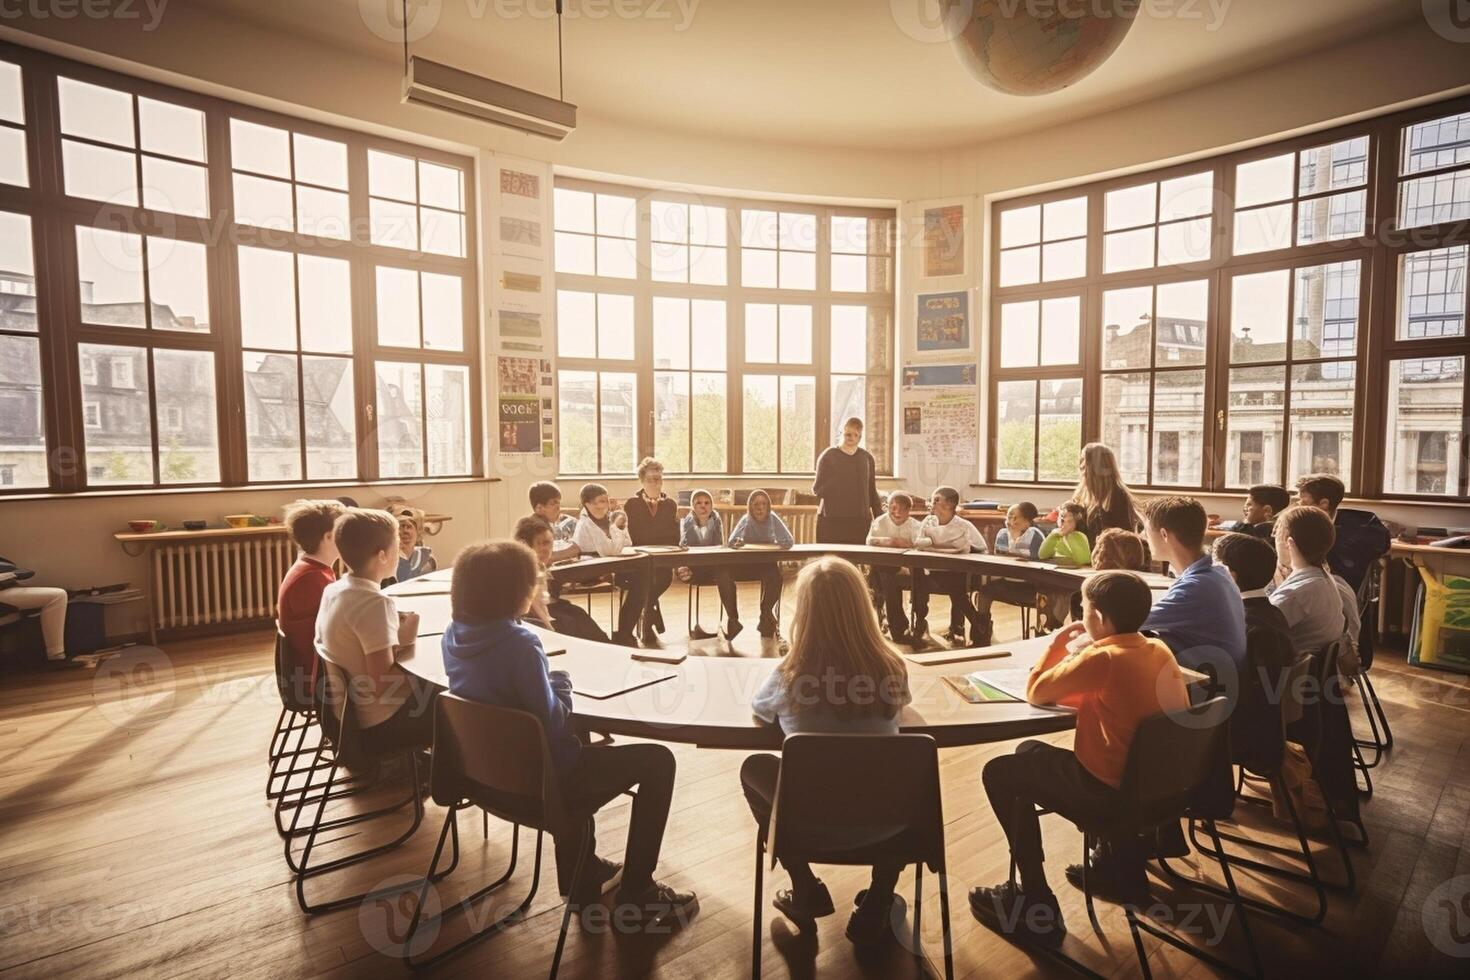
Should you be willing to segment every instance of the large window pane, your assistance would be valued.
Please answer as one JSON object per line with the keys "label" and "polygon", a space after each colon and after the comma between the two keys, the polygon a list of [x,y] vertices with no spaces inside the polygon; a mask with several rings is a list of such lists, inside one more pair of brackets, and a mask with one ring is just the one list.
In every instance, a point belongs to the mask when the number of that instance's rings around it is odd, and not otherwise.
{"label": "large window pane", "polygon": [[242,341],[245,347],[296,350],[295,268],[292,254],[288,252],[240,246],[238,250]]}
{"label": "large window pane", "polygon": [[812,360],[812,307],[803,305],[782,304],[779,310],[780,361],[784,364],[810,364]]}
{"label": "large window pane", "polygon": [[380,476],[387,478],[420,477],[424,475],[423,448],[423,378],[421,365],[392,362],[377,362],[376,368],[377,412],[377,437]]}
{"label": "large window pane", "polygon": [[352,362],[349,358],[304,356],[301,364],[304,396],[307,480],[350,479],[357,477],[355,407]]}
{"label": "large window pane", "polygon": [[300,289],[300,343],[303,350],[331,353],[350,353],[353,349],[352,326],[352,300],[350,266],[347,260],[299,254],[297,258]]}
{"label": "large window pane", "polygon": [[470,405],[469,372],[466,366],[429,364],[424,367],[426,384],[428,456],[429,476],[466,475],[470,469]]}
{"label": "large window pane", "polygon": [[560,468],[563,473],[590,474],[598,473],[597,378],[595,372],[573,371],[560,371],[558,387],[558,435],[560,442]]}
{"label": "large window pane", "polygon": [[272,482],[302,479],[301,428],[301,408],[298,358],[293,354],[245,352],[243,361],[248,475],[252,482]]}
{"label": "large window pane", "polygon": [[79,344],[78,353],[84,367],[82,374],[82,398],[84,417],[95,423],[84,426],[84,454],[88,486],[147,484],[154,483],[151,411],[146,348],[88,344]]}
{"label": "large window pane", "polygon": [[1336,474],[1351,489],[1351,463],[1353,452],[1353,423],[1356,365],[1352,360],[1298,365],[1292,368],[1287,485],[1293,485],[1299,477],[1314,473]]}
{"label": "large window pane", "polygon": [[[0,386],[0,489],[45,487],[48,483],[43,395],[39,343],[35,338],[0,335],[0,378],[5,379]],[[9,297],[0,294],[0,301]]]}
{"label": "large window pane", "polygon": [[[1036,381],[1001,381],[997,387],[996,425],[997,429],[997,453],[996,476],[1003,481],[1029,481],[1035,478],[1036,425],[1037,395]],[[1072,470],[1075,474],[1076,457],[1074,453]]]}
{"label": "large window pane", "polygon": [[142,236],[77,225],[76,233],[79,287],[83,323],[114,326],[143,327],[147,324],[144,303]]}
{"label": "large window pane", "polygon": [[1360,262],[1355,261],[1296,269],[1294,308],[1292,323],[1294,358],[1303,359],[1352,355],[1356,349],[1358,325]]}
{"label": "large window pane", "polygon": [[653,354],[655,367],[665,369],[687,369],[690,364],[690,312],[688,300],[655,296],[653,300]]}
{"label": "large window pane", "polygon": [[420,330],[420,303],[418,274],[413,270],[381,266],[376,269],[377,319],[378,343],[384,346],[419,348],[421,343]]}
{"label": "large window pane", "polygon": [[1204,371],[1159,371],[1154,382],[1153,458],[1152,482],[1161,485],[1199,486],[1202,477],[1203,439]]}
{"label": "large window pane", "polygon": [[1103,313],[1102,366],[1107,369],[1130,368],[1145,368],[1150,366],[1153,318],[1153,289],[1147,286],[1124,289],[1108,290],[1103,295]]}
{"label": "large window pane", "polygon": [[1463,220],[1470,216],[1470,170],[1462,170],[1403,182],[1400,187],[1399,224],[1401,228],[1413,228],[1433,224]]}
{"label": "large window pane", "polygon": [[1036,366],[1038,360],[1038,351],[1040,327],[1040,305],[1035,300],[1025,302],[1003,304],[1001,308],[1001,368]]}
{"label": "large window pane", "polygon": [[1150,376],[1146,372],[1103,374],[1101,428],[1102,442],[1113,448],[1124,482],[1147,484],[1149,477],[1148,459],[1150,440]]}
{"label": "large window pane", "polygon": [[689,375],[684,372],[661,372],[654,373],[654,446],[656,454],[669,472],[688,472],[690,468],[690,433],[691,411],[689,392]]}
{"label": "large window pane", "polygon": [[1062,297],[1043,300],[1041,304],[1041,361],[1042,365],[1075,364],[1080,362],[1081,302],[1079,297]]}
{"label": "large window pane", "polygon": [[1042,481],[1068,482],[1076,479],[1078,455],[1082,444],[1082,378],[1056,380],[1044,379],[1039,382],[1038,455],[1037,480]]}
{"label": "large window pane", "polygon": [[205,218],[210,216],[208,189],[208,170],[204,167],[144,156],[142,162],[143,205],[149,209]]}
{"label": "large window pane", "polygon": [[1470,162],[1470,111],[1414,124],[1404,128],[1401,173],[1409,174]]}
{"label": "large window pane", "polygon": [[1393,493],[1447,496],[1459,494],[1460,466],[1465,427],[1464,407],[1465,357],[1439,357],[1393,361],[1389,363],[1384,482],[1384,490]]}
{"label": "large window pane", "polygon": [[1204,364],[1206,360],[1207,328],[1209,313],[1209,283],[1206,279],[1159,285],[1156,292],[1156,366],[1163,367],[1182,365]]}
{"label": "large window pane", "polygon": [[604,358],[630,360],[635,356],[634,301],[632,296],[619,294],[598,294],[597,299],[597,328],[598,356]]}
{"label": "large window pane", "polygon": [[64,134],[125,147],[135,146],[134,129],[133,98],[131,94],[110,88],[61,77],[56,80],[61,128]]}
{"label": "large window pane", "polygon": [[211,352],[158,349],[153,352],[153,365],[156,384],[160,483],[164,484],[213,483],[220,480],[218,445],[218,418],[216,405],[214,356]]}
{"label": "large window pane", "polygon": [[464,347],[464,316],[461,280],[460,276],[423,272],[421,276],[422,301],[423,343],[425,349],[445,351],[462,351]]}
{"label": "large window pane", "polygon": [[36,283],[30,218],[26,215],[0,211],[0,330],[36,332]]}
{"label": "large window pane", "polygon": [[1400,340],[1458,336],[1465,336],[1467,246],[1460,246],[1406,254],[1399,259],[1399,301],[1397,323],[1397,336]]}
{"label": "large window pane", "polygon": [[557,322],[558,352],[562,357],[581,358],[593,358],[597,356],[596,312],[596,298],[594,293],[566,290],[559,290],[557,294]]}
{"label": "large window pane", "polygon": [[1284,421],[1285,367],[1250,367],[1230,370],[1228,382],[1229,403],[1226,456],[1226,485],[1233,487],[1247,487],[1260,483],[1280,484],[1280,448]]}
{"label": "large window pane", "polygon": [[781,468],[783,472],[809,472],[814,469],[816,391],[814,377],[781,376]]}
{"label": "large window pane", "polygon": [[636,423],[637,415],[636,392],[636,375],[630,373],[602,372],[600,382],[600,431],[602,450],[602,471],[612,473],[632,473],[636,468]]}
{"label": "large window pane", "polygon": [[1231,363],[1284,360],[1288,320],[1288,296],[1291,274],[1286,270],[1275,270],[1270,272],[1236,276],[1232,281],[1231,324]]}
{"label": "large window pane", "polygon": [[743,419],[743,469],[747,472],[775,472],[778,467],[777,419],[778,413],[777,377],[768,375],[746,375],[743,379],[742,415]]}
{"label": "large window pane", "polygon": [[0,126],[0,183],[24,187],[29,186],[29,168],[27,154],[26,135],[24,129]]}
{"label": "large window pane", "polygon": [[148,241],[148,278],[153,328],[206,333],[210,330],[206,247],[201,244],[149,236]]}
{"label": "large window pane", "polygon": [[717,373],[694,373],[692,377],[692,430],[693,454],[692,471],[700,473],[724,473],[727,469],[727,405],[728,399],[726,375]]}

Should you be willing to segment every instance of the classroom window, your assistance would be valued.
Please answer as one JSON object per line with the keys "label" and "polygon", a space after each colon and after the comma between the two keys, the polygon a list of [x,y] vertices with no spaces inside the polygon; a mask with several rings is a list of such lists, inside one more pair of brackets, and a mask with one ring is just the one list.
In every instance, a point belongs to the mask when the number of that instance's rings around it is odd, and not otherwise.
{"label": "classroom window", "polygon": [[[671,473],[811,473],[818,453],[852,416],[865,421],[864,443],[885,473],[892,470],[894,213],[643,192],[563,178],[555,188],[558,287],[556,303],[561,472],[570,475],[627,474],[644,454],[657,456]],[[618,248],[623,252],[608,264],[600,260]],[[646,242],[635,231],[646,224]]]}
{"label": "classroom window", "polygon": [[[1462,370],[1470,349],[1466,331],[1470,150],[1470,101],[1464,98],[1197,163],[999,203],[991,208],[997,232],[991,254],[990,437],[985,478],[997,482],[1072,484],[1076,461],[1046,477],[1046,386],[1081,376],[1080,440],[1100,440],[1114,448],[1124,480],[1139,486],[1233,492],[1260,481],[1290,484],[1309,473],[1335,473],[1354,495],[1466,499],[1470,492],[1462,437],[1470,409]],[[1046,206],[1080,200],[1091,219],[1081,238],[1099,265],[1074,281],[1045,280]]]}
{"label": "classroom window", "polygon": [[367,155],[370,228],[370,238],[374,244],[454,257],[465,256],[465,223],[464,172],[459,168],[407,155],[370,149]]}
{"label": "classroom window", "polygon": [[1252,160],[1235,166],[1234,254],[1239,255],[1358,237],[1364,233],[1367,193],[1369,137],[1362,135],[1289,153]]}
{"label": "classroom window", "polygon": [[1388,444],[1385,459],[1384,485],[1389,492],[1453,497],[1458,491],[1465,430],[1459,415],[1465,394],[1465,357],[1407,358],[1390,362],[1388,373]]}
{"label": "classroom window", "polygon": [[[478,338],[471,326],[476,308],[467,160],[176,90],[24,49],[6,47],[0,70],[0,352],[8,368],[0,392],[0,465],[11,467],[11,487],[75,491],[96,487],[190,486],[468,475],[476,471]],[[412,242],[401,246],[375,233],[373,201],[405,206],[414,214]],[[29,154],[59,179],[63,193],[47,223],[36,222]],[[27,91],[56,106],[56,131],[41,139],[26,117]],[[75,379],[69,404],[41,373],[50,356],[49,375]],[[408,189],[374,161],[408,161]],[[81,465],[47,465],[75,450]],[[37,295],[58,297],[38,308]]]}
{"label": "classroom window", "polygon": [[1000,215],[1000,282],[1002,286],[1027,285],[1080,278],[1087,273],[1087,255],[1088,201],[1086,197],[1076,197],[1004,211]]}
{"label": "classroom window", "polygon": [[196,108],[142,96],[124,90],[61,76],[56,81],[60,125],[63,184],[68,196],[197,217],[210,216],[204,113]]}
{"label": "classroom window", "polygon": [[1470,216],[1470,111],[1428,120],[1404,127],[1402,134],[1400,176],[1398,210],[1400,228],[1415,228],[1455,221],[1462,221]]}

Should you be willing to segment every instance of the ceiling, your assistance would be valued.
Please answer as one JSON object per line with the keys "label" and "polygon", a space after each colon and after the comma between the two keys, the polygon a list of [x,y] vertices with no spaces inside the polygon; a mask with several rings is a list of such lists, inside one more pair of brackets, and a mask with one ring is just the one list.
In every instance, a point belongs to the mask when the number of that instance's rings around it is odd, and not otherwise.
{"label": "ceiling", "polygon": [[[787,143],[914,150],[972,144],[1093,114],[1297,57],[1421,16],[1420,4],[1394,0],[1146,0],[1137,24],[1111,60],[1085,80],[1059,93],[1030,99],[1003,95],[974,82],[943,38],[924,40],[916,10],[932,0],[568,0],[564,29],[566,98],[597,119],[652,128]],[[413,52],[524,87],[555,93],[557,80],[553,0],[409,0],[411,30],[427,32],[413,43]],[[387,15],[401,0],[190,0],[252,22],[376,57],[401,71],[402,46]]]}

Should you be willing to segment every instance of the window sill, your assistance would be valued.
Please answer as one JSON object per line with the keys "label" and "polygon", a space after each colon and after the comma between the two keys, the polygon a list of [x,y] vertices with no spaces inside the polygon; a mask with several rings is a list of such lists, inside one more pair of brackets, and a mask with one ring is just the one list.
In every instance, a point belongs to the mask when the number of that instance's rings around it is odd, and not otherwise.
{"label": "window sill", "polygon": [[461,477],[376,481],[370,482],[253,484],[229,486],[162,487],[124,488],[107,490],[95,489],[71,492],[33,491],[0,494],[0,502],[23,501],[114,498],[149,496],[181,496],[195,494],[211,494],[291,491],[331,497],[328,491],[417,486],[431,486],[501,482],[501,477]]}

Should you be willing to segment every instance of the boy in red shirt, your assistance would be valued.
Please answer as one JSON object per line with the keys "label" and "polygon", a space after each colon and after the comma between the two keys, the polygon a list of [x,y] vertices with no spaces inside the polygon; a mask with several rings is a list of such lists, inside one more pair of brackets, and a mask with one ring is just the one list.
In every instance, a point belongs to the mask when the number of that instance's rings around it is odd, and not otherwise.
{"label": "boy in red shirt", "polygon": [[[1036,705],[1062,704],[1078,708],[1074,751],[1033,740],[1023,741],[1014,754],[995,758],[985,765],[981,778],[994,813],[1005,831],[1020,877],[1019,887],[1008,881],[993,887],[974,888],[969,895],[972,912],[980,922],[1001,933],[1021,932],[1040,942],[1059,943],[1065,931],[1057,900],[1045,879],[1037,804],[1070,819],[1105,813],[1115,806],[1131,742],[1140,722],[1147,717],[1188,708],[1189,700],[1181,671],[1167,644],[1138,633],[1149,613],[1153,597],[1144,581],[1132,572],[1108,571],[1089,577],[1083,589],[1083,620],[1055,634],[1050,648],[1028,677],[1027,700]],[[1128,862],[1133,892],[1144,883],[1141,853]],[[1067,644],[1085,632],[1093,641],[1072,655]]]}
{"label": "boy in red shirt", "polygon": [[340,556],[334,540],[333,525],[346,508],[336,500],[299,500],[285,508],[285,523],[289,533],[301,552],[285,576],[279,588],[277,623],[287,639],[290,672],[293,682],[300,680],[304,685],[298,693],[309,697],[314,682],[317,659],[314,644],[316,619],[323,592],[337,577],[333,566]]}

